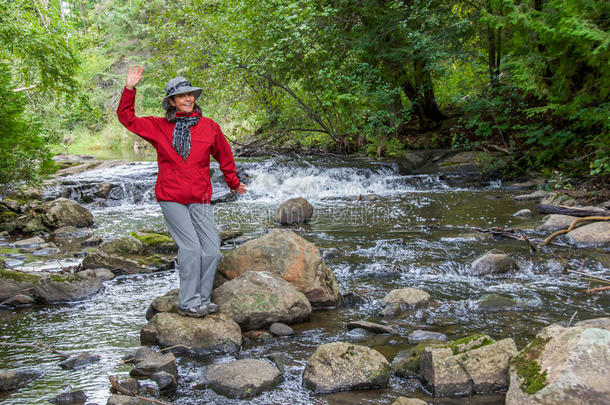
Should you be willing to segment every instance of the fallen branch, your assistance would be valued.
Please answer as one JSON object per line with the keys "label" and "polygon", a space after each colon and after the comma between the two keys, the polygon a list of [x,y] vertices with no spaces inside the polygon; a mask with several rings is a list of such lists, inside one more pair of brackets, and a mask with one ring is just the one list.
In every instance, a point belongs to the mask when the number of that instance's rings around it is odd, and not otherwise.
{"label": "fallen branch", "polygon": [[474,228],[474,230],[483,233],[490,233],[494,236],[499,236],[518,240],[522,240],[526,242],[529,246],[531,252],[535,252],[537,251],[536,247],[526,236],[522,235],[517,235],[514,230],[510,229],[490,228],[492,229]]}
{"label": "fallen branch", "polygon": [[610,290],[610,286],[603,286],[605,287],[601,287],[584,290],[583,292],[588,293],[593,293],[605,291],[609,291]]}
{"label": "fallen branch", "polygon": [[567,272],[574,273],[586,276],[590,278],[591,280],[600,282],[608,284],[610,284],[610,280],[599,276],[595,276],[588,273],[579,271],[571,270],[567,270]]}
{"label": "fallen branch", "polygon": [[33,348],[41,350],[46,351],[59,356],[66,359],[72,356],[63,353],[58,351],[38,341],[37,340],[37,344],[18,343],[6,342],[0,342],[0,345],[8,346]]}
{"label": "fallen branch", "polygon": [[32,85],[28,86],[12,89],[12,92],[18,92],[25,91],[29,90],[34,89],[38,86],[36,85]]}
{"label": "fallen branch", "polygon": [[167,351],[177,348],[183,348],[188,350],[192,350],[193,348],[188,346],[182,345],[173,345],[175,346],[166,347],[168,348],[163,348],[158,351],[162,352]]}
{"label": "fallen branch", "polygon": [[154,399],[141,396],[127,389],[120,385],[116,376],[109,375],[108,377],[111,384],[114,389],[119,393],[123,395],[134,397],[141,400],[153,403],[159,405],[171,405],[171,403],[164,402]]}
{"label": "fallen branch", "polygon": [[591,216],[606,217],[610,217],[610,211],[605,212],[587,209],[581,209],[572,207],[558,206],[544,204],[540,204],[536,206],[536,211],[542,214],[558,214],[579,217],[587,217]]}
{"label": "fallen branch", "polygon": [[587,217],[579,218],[573,221],[570,226],[566,229],[557,231],[548,236],[540,245],[540,248],[548,244],[553,239],[558,236],[569,232],[573,230],[578,223],[592,221],[606,221],[610,220],[610,217],[598,216],[589,216]]}

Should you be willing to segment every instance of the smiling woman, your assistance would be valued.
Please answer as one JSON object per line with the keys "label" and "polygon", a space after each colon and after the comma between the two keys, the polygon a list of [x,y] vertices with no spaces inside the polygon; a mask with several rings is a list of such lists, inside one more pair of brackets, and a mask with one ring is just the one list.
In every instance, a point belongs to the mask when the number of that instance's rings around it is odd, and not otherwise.
{"label": "smiling woman", "polygon": [[165,87],[166,95],[161,104],[166,111],[165,117],[136,117],[134,107],[136,87],[142,78],[143,68],[138,65],[129,69],[124,90],[117,111],[119,121],[128,129],[152,144],[157,151],[158,173],[155,189],[156,198],[160,205],[169,231],[178,246],[178,265],[180,277],[179,313],[184,316],[201,317],[218,310],[218,306],[209,301],[217,265],[221,257],[219,236],[210,202],[212,191],[210,176],[210,154],[218,161],[226,182],[233,191],[242,194],[246,192],[246,185],[239,180],[230,147],[218,124],[211,119],[201,116],[201,109],[195,102],[201,95],[202,89],[191,85],[189,81],[180,76],[170,80]]}

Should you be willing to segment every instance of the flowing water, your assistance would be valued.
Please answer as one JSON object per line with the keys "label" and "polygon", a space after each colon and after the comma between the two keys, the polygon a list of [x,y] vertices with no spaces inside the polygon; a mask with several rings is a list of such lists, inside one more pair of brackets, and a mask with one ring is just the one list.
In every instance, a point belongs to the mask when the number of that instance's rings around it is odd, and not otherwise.
{"label": "flowing water", "polygon": [[[263,358],[279,353],[287,356],[283,382],[274,390],[247,401],[226,399],[207,389],[196,389],[208,364],[233,360],[233,356],[179,357],[179,390],[170,400],[176,404],[214,403],[219,404],[320,404],[391,403],[398,395],[416,396],[436,404],[503,404],[502,394],[453,399],[427,397],[417,381],[394,376],[386,389],[315,395],[301,387],[301,376],[307,359],[318,345],[333,341],[349,341],[375,348],[390,361],[399,351],[409,347],[406,336],[415,329],[443,332],[452,340],[480,331],[496,338],[513,337],[520,349],[541,329],[550,323],[575,321],[609,315],[610,300],[608,294],[582,294],[589,282],[562,271],[564,266],[604,277],[610,277],[610,255],[607,249],[576,249],[562,244],[532,254],[524,241],[488,238],[473,228],[510,227],[521,229],[531,240],[547,236],[534,230],[542,218],[519,219],[511,215],[521,208],[535,208],[533,203],[514,203],[515,192],[503,189],[500,182],[461,188],[451,187],[434,175],[401,176],[392,163],[330,158],[275,158],[242,160],[239,165],[249,174],[249,193],[232,203],[215,205],[216,222],[223,228],[242,230],[247,237],[258,237],[274,226],[272,219],[276,208],[287,198],[302,196],[311,202],[315,211],[311,223],[294,230],[320,248],[337,248],[326,260],[337,276],[342,294],[354,293],[357,298],[348,307],[314,312],[309,322],[294,326],[295,336],[243,346],[239,358]],[[106,283],[105,290],[85,302],[68,305],[0,312],[0,341],[30,344],[41,342],[65,353],[93,352],[101,355],[102,361],[77,371],[60,370],[57,356],[28,347],[0,346],[0,370],[31,367],[43,370],[44,376],[10,395],[0,396],[2,404],[42,404],[62,391],[84,389],[91,403],[105,403],[109,395],[108,374],[126,375],[131,367],[120,363],[121,357],[139,347],[139,330],[146,322],[144,315],[151,300],[179,285],[175,270],[151,275],[118,278]],[[49,193],[63,193],[86,203],[96,218],[94,232],[106,240],[143,228],[163,228],[163,218],[152,193],[157,168],[155,162],[136,162],[68,177]],[[394,288],[417,287],[432,294],[433,304],[402,319],[387,321],[399,331],[399,335],[351,335],[344,323],[361,319],[380,322],[381,298]],[[467,273],[473,259],[496,247],[516,257],[520,270],[513,274],[477,278]],[[517,300],[516,310],[490,313],[477,310],[477,300],[491,292]],[[83,186],[103,182],[119,185],[103,203],[89,200]],[[213,176],[216,197],[228,191],[216,166]],[[373,192],[383,198],[371,202],[359,197]]]}

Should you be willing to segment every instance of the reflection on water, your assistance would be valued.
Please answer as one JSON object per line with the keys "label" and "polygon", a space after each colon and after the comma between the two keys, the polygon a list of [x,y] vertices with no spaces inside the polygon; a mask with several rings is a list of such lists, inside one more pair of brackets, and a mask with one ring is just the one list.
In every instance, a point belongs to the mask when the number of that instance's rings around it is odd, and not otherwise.
{"label": "reflection on water", "polygon": [[[554,262],[565,260],[569,267],[605,277],[610,276],[608,250],[599,249],[573,249],[555,246],[533,254],[524,242],[510,239],[494,240],[473,228],[510,227],[523,230],[532,241],[546,236],[534,230],[542,218],[518,219],[511,215],[520,208],[534,208],[532,203],[514,203],[512,194],[496,186],[464,189],[450,188],[435,176],[400,176],[391,163],[366,163],[333,160],[276,158],[243,160],[239,166],[251,176],[249,193],[234,203],[215,205],[216,222],[228,229],[239,229],[252,238],[275,226],[272,221],[275,210],[287,197],[305,196],[315,207],[311,223],[294,230],[321,248],[337,248],[342,253],[326,260],[337,276],[342,293],[354,292],[363,300],[349,307],[314,313],[309,322],[294,326],[296,336],[276,339],[270,343],[245,345],[239,357],[265,358],[279,352],[290,356],[282,383],[274,390],[249,401],[229,400],[210,391],[193,389],[202,379],[206,364],[233,360],[228,356],[195,359],[180,357],[180,387],[172,402],[178,404],[198,404],[202,403],[319,404],[389,403],[399,395],[414,396],[439,404],[503,404],[502,395],[478,396],[466,399],[431,399],[422,392],[417,381],[393,376],[387,389],[316,396],[301,387],[301,375],[308,357],[319,344],[335,341],[351,341],[373,347],[391,360],[397,352],[408,347],[406,336],[415,329],[444,332],[452,339],[480,331],[496,338],[513,337],[520,348],[542,328],[552,322],[566,322],[575,314],[574,321],[608,315],[609,295],[588,295],[580,292],[588,286],[587,281],[555,270]],[[139,346],[139,330],[145,323],[144,313],[152,299],[179,285],[175,271],[160,274],[117,279],[106,283],[106,289],[88,302],[40,309],[24,309],[11,314],[0,313],[0,341],[35,344],[38,340],[68,354],[86,350],[102,355],[102,361],[80,371],[63,371],[57,366],[58,356],[27,348],[0,346],[0,368],[9,369],[27,367],[41,368],[46,375],[3,400],[7,404],[40,403],[68,389],[84,389],[91,402],[104,403],[109,395],[108,374],[127,374],[129,367],[120,363],[120,357]],[[124,197],[112,206],[90,203],[96,224],[94,232],[108,240],[142,228],[164,229],[163,217],[152,196],[156,167],[155,162],[139,162],[63,179],[78,186],[102,182],[122,184]],[[382,297],[393,288],[416,287],[430,292],[435,302],[403,319],[386,321],[379,315]],[[517,273],[490,277],[469,276],[468,267],[476,257],[496,247],[516,257],[520,269]],[[353,337],[345,328],[345,322],[360,319],[391,323],[400,333],[396,336]],[[487,313],[477,310],[476,301],[490,292],[514,299],[520,306],[516,311]],[[216,197],[228,191],[216,166],[213,176]],[[358,197],[373,192],[382,198],[370,202]]]}

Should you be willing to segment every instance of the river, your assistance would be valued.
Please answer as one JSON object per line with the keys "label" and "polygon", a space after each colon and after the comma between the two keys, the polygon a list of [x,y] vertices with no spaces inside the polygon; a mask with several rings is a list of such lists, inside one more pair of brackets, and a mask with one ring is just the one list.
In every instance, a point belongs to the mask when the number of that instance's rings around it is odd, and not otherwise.
{"label": "river", "polygon": [[[610,255],[608,249],[577,249],[559,244],[533,254],[522,240],[488,238],[472,228],[509,227],[522,230],[531,240],[547,236],[534,230],[542,221],[539,215],[526,220],[512,216],[520,208],[534,208],[535,203],[518,203],[512,198],[517,192],[504,189],[501,182],[455,187],[433,175],[400,175],[394,163],[331,157],[277,157],[238,160],[250,177],[249,192],[235,202],[215,205],[216,222],[224,229],[239,229],[248,237],[258,237],[274,226],[272,219],[276,208],[288,198],[302,196],[314,206],[314,215],[310,223],[294,230],[320,248],[337,248],[340,253],[325,261],[335,271],[342,294],[354,293],[361,298],[348,307],[314,312],[309,322],[294,326],[295,336],[243,346],[239,358],[263,358],[274,353],[286,353],[289,358],[283,381],[277,388],[248,401],[230,400],[207,389],[196,389],[208,364],[229,361],[232,356],[179,357],[179,389],[170,402],[177,404],[318,404],[391,403],[398,395],[415,396],[436,404],[503,404],[502,394],[455,399],[427,397],[417,381],[394,376],[386,389],[315,395],[301,387],[301,376],[307,359],[318,345],[333,341],[349,341],[370,346],[383,354],[390,362],[400,350],[410,347],[405,336],[416,329],[444,332],[451,340],[482,331],[496,338],[512,337],[520,349],[549,323],[575,321],[609,315],[609,294],[583,294],[587,281],[561,271],[565,260],[570,268],[610,278]],[[179,285],[176,270],[148,275],[122,277],[106,282],[105,290],[85,302],[51,307],[22,309],[12,312],[0,311],[0,341],[33,344],[42,342],[68,354],[87,350],[101,355],[101,361],[79,371],[60,370],[57,356],[28,348],[0,346],[0,370],[30,367],[44,370],[44,376],[10,395],[0,395],[3,404],[42,404],[63,391],[81,389],[89,396],[89,403],[104,404],[109,396],[108,374],[126,375],[131,367],[120,362],[121,357],[139,347],[139,330],[146,322],[144,315],[152,299]],[[93,232],[108,240],[142,228],[163,228],[163,218],[153,196],[156,162],[135,162],[63,178],[61,188],[73,188],[72,197],[84,201],[78,185],[103,181],[119,185],[112,200],[86,203],[96,219]],[[394,288],[421,288],[432,295],[433,304],[397,321],[380,318],[381,298]],[[517,272],[500,276],[478,277],[467,274],[471,262],[494,247],[512,255],[520,266]],[[400,334],[355,336],[346,330],[345,322],[361,319],[392,324]],[[513,310],[497,312],[478,311],[477,300],[488,293],[498,293],[519,303]],[[228,191],[216,167],[213,178],[215,197]],[[364,201],[357,197],[371,193],[381,196],[380,200]],[[73,261],[79,261],[82,253],[75,247]],[[53,266],[52,259],[31,266]]]}

